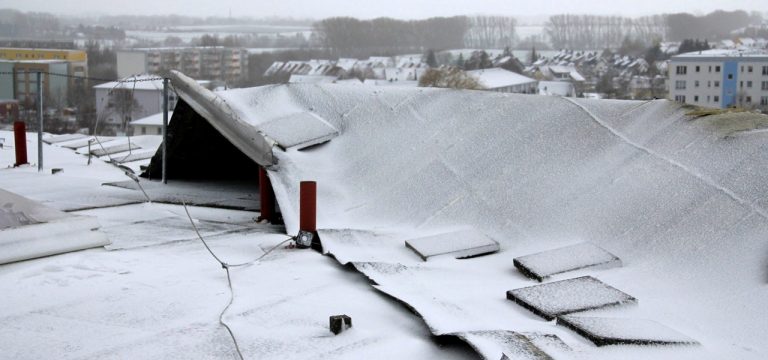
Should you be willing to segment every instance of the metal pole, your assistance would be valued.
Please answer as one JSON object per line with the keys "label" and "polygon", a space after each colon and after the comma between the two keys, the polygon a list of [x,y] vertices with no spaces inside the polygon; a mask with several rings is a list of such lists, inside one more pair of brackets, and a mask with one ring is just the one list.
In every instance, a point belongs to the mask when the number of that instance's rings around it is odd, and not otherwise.
{"label": "metal pole", "polygon": [[39,123],[38,136],[38,170],[40,173],[43,169],[43,143],[42,139],[43,131],[43,97],[42,78],[42,74],[38,70],[37,75],[37,85],[38,119]]}
{"label": "metal pole", "polygon": [[167,138],[168,115],[168,91],[169,79],[164,77],[163,82],[163,121],[162,134],[163,138],[162,147],[162,182],[167,185],[167,144],[168,136]]}

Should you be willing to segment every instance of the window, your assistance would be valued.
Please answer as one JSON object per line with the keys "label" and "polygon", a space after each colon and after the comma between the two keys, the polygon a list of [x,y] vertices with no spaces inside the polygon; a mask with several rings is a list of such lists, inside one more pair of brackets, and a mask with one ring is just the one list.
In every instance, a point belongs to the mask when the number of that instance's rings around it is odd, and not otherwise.
{"label": "window", "polygon": [[753,66],[751,65],[750,64],[747,68],[748,72],[751,73],[753,72]]}
{"label": "window", "polygon": [[709,66],[708,70],[711,74],[712,70],[712,66]]}
{"label": "window", "polygon": [[714,81],[714,87],[720,87],[720,81]]}
{"label": "window", "polygon": [[698,102],[699,101],[699,97],[700,96],[696,95],[694,97],[694,102]]}
{"label": "window", "polygon": [[160,127],[161,128],[157,128],[157,135],[162,135],[162,128]]}
{"label": "window", "polygon": [[707,86],[710,87],[712,86],[712,82],[710,81],[709,80]]}
{"label": "window", "polygon": [[733,74],[728,74],[727,77],[727,79],[732,80],[733,78]]}
{"label": "window", "polygon": [[676,95],[675,97],[675,101],[681,103],[685,103],[686,97],[683,95]]}
{"label": "window", "polygon": [[719,96],[715,95],[713,99],[715,103],[716,102],[719,103],[720,99],[719,100]]}
{"label": "window", "polygon": [[762,69],[762,75],[768,75],[768,66],[763,66]]}
{"label": "window", "polygon": [[752,88],[753,84],[753,82],[751,81],[747,81],[747,88]]}
{"label": "window", "polygon": [[721,66],[715,66],[715,72],[719,73],[721,70]]}
{"label": "window", "polygon": [[768,96],[762,96],[760,101],[760,105],[764,106],[768,105]]}
{"label": "window", "polygon": [[752,102],[752,97],[750,96],[746,96],[745,100],[746,104],[751,104]]}
{"label": "window", "polygon": [[142,126],[141,129],[141,133],[142,135],[146,135],[146,127]]}
{"label": "window", "polygon": [[706,100],[708,104],[710,102],[711,98],[708,94],[707,96],[707,100]]}
{"label": "window", "polygon": [[700,72],[700,66],[696,66],[695,69],[695,70],[697,73]]}
{"label": "window", "polygon": [[684,80],[677,80],[675,84],[675,89],[678,90],[682,90],[686,89],[686,81]]}
{"label": "window", "polygon": [[697,89],[700,85],[700,83],[697,79],[694,84],[694,85]]}
{"label": "window", "polygon": [[740,70],[743,74],[744,70],[744,68],[743,64],[740,68]]}
{"label": "window", "polygon": [[761,84],[761,90],[768,90],[768,81],[762,81]]}
{"label": "window", "polygon": [[677,66],[676,69],[676,74],[679,75],[683,75],[687,74],[687,66]]}
{"label": "window", "polygon": [[743,88],[744,86],[744,81],[740,81],[740,88]]}

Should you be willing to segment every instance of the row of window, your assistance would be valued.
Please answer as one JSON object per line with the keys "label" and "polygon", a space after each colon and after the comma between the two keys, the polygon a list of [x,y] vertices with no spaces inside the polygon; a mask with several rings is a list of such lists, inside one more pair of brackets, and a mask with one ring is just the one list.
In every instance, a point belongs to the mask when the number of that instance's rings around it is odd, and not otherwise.
{"label": "row of window", "polygon": [[[720,101],[720,96],[716,95],[712,96],[708,95],[706,97],[706,103],[712,103],[710,102],[719,103]],[[752,104],[753,100],[751,96],[745,96],[743,97],[739,97],[738,102],[745,104]],[[686,103],[686,95],[675,95],[675,102]],[[768,106],[768,96],[760,96],[760,106]],[[698,103],[700,99],[699,95],[694,95],[692,101]]]}
{"label": "row of window", "polygon": [[[676,75],[687,75],[687,66],[683,65],[678,65],[680,66],[676,66]],[[741,72],[753,73],[754,69],[753,65],[745,65],[747,66],[741,65]],[[708,68],[708,72],[712,73],[714,69],[714,73],[721,73],[721,66],[717,65],[713,66],[711,64]],[[762,66],[762,75],[768,76],[768,66]],[[696,64],[695,68],[695,72],[698,73],[702,71],[702,66]],[[729,74],[729,80],[734,75]]]}
{"label": "row of window", "polygon": [[[675,90],[685,90],[687,87],[687,82],[684,80],[675,80]],[[709,88],[713,87],[718,88],[720,87],[720,81],[714,80],[716,81],[707,81],[707,87]],[[740,81],[740,88],[744,88],[746,83],[747,88],[753,88],[753,81]],[[768,81],[761,81],[761,90],[768,91]],[[694,84],[694,88],[700,88],[700,81],[695,79]]]}

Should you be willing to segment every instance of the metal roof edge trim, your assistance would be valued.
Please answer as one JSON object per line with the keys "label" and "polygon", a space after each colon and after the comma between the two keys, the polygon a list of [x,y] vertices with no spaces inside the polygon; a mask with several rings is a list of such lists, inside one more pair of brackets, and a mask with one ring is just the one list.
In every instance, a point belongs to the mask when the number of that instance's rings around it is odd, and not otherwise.
{"label": "metal roof edge trim", "polygon": [[236,147],[259,165],[266,167],[277,164],[272,152],[274,143],[254,127],[242,121],[223,99],[211,91],[201,86],[193,79],[176,70],[170,71],[170,77],[178,96],[186,102]]}

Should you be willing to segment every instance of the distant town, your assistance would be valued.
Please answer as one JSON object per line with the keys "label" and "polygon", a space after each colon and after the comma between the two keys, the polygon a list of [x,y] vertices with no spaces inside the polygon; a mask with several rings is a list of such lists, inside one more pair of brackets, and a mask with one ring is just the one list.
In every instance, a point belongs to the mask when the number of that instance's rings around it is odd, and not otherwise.
{"label": "distant town", "polygon": [[283,19],[144,17],[67,18],[47,14],[0,10],[0,125],[7,127],[15,120],[27,120],[33,129],[38,107],[37,73],[41,74],[46,131],[113,135],[156,134],[160,129],[163,83],[170,70],[179,70],[213,90],[285,83],[333,83],[345,86],[447,87],[535,95],[591,98],[645,100],[665,98],[698,107],[768,111],[768,19],[758,12],[719,11],[704,15],[669,14],[631,18],[614,16],[554,15],[539,24],[519,24],[513,17],[491,16],[466,16],[417,20],[332,18],[319,21]]}

